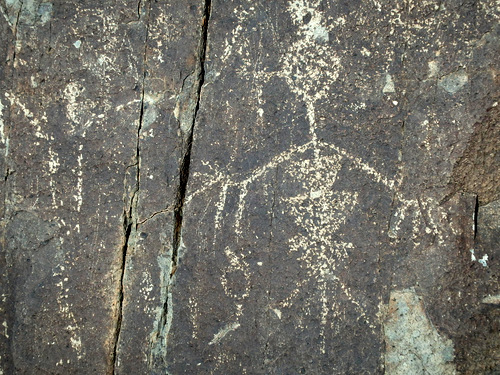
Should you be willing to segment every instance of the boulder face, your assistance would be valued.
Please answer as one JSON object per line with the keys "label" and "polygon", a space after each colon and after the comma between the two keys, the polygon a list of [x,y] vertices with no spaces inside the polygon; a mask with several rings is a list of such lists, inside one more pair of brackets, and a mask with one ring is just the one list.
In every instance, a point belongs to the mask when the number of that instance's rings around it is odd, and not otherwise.
{"label": "boulder face", "polygon": [[250,1],[191,0],[173,1],[88,1],[0,0],[0,254],[0,374],[500,374],[499,204],[500,200],[499,59],[500,44],[499,11],[496,1],[328,1],[324,0]]}

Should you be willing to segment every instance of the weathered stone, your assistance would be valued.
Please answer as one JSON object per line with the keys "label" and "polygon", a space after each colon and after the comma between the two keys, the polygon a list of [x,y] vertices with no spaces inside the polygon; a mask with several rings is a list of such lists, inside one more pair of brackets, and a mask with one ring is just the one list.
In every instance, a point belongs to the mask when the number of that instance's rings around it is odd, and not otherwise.
{"label": "weathered stone", "polygon": [[454,358],[454,350],[452,341],[443,339],[432,325],[426,316],[425,309],[418,295],[411,289],[391,293],[384,328],[384,333],[386,342],[385,369],[385,374],[434,374],[438,375],[455,374],[455,367],[452,362]]}
{"label": "weathered stone", "polygon": [[111,373],[113,365],[113,350],[119,307],[119,284],[122,267],[124,179],[125,171],[135,161],[142,86],[142,70],[145,33],[144,25],[137,21],[137,6],[135,2],[101,2],[97,3],[67,2],[54,3],[50,12],[46,12],[48,3],[21,1],[18,18],[11,26],[16,46],[7,63],[13,70],[13,77],[1,97],[2,103],[9,106],[10,115],[5,126],[10,145],[7,159],[9,174],[6,180],[5,242],[10,286],[7,296],[12,301],[11,312],[14,316],[8,321],[13,373]]}
{"label": "weathered stone", "polygon": [[[198,0],[171,3],[145,2],[141,4],[141,19],[147,30],[147,39],[144,48],[144,72],[140,128],[138,132],[136,165],[129,183],[133,190],[127,222],[130,230],[124,256],[123,300],[120,335],[117,347],[116,373],[129,374],[141,374],[158,367],[157,362],[163,363],[165,319],[172,267],[174,236],[179,197],[181,165],[186,153],[190,129],[193,122],[197,98],[200,82],[199,73],[198,47],[200,38],[203,3]],[[180,102],[187,107],[178,108]]]}
{"label": "weathered stone", "polygon": [[9,151],[9,112],[10,106],[4,95],[9,88],[9,83],[12,78],[12,71],[9,62],[14,44],[12,31],[8,22],[3,16],[0,16],[0,296],[0,367],[0,371],[6,374],[13,373],[13,362],[11,346],[12,334],[12,325],[15,318],[15,313],[13,296],[11,292],[12,285],[9,279],[9,265],[10,261],[7,255],[6,249],[5,232],[5,213],[6,181],[10,173],[6,159]]}
{"label": "weathered stone", "polygon": [[324,0],[254,1],[82,1],[0,0],[0,203],[1,229],[0,373],[213,374],[371,374],[378,373],[493,374],[499,371],[498,246],[499,159],[498,90],[499,9],[494,1],[329,2]]}
{"label": "weathered stone", "polygon": [[496,101],[493,107],[489,108],[485,117],[475,124],[475,128],[466,150],[461,158],[454,168],[453,180],[456,190],[460,189],[477,194],[481,204],[486,204],[500,198],[500,170],[498,167],[500,164],[500,127],[497,122],[500,117],[500,108]]}

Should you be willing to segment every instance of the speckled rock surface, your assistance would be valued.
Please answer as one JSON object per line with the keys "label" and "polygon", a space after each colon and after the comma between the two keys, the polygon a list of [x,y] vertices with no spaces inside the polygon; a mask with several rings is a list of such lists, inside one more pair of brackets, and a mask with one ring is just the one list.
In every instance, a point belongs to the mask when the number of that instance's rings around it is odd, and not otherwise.
{"label": "speckled rock surface", "polygon": [[177,1],[92,1],[0,0],[0,247],[0,374],[383,374],[500,374],[499,257],[499,94],[500,10],[495,1],[330,1],[322,0],[252,1],[187,0]]}

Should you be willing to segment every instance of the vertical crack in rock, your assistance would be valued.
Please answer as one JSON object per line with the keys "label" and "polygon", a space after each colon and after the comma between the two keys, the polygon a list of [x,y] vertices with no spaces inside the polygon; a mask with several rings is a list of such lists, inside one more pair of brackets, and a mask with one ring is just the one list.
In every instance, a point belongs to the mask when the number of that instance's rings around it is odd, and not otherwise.
{"label": "vertical crack in rock", "polygon": [[[15,12],[15,8],[18,7],[17,11],[15,15],[14,19],[11,24],[12,29],[14,37],[14,46],[12,54],[12,63],[14,64],[16,58],[16,54],[18,47],[18,28],[21,16],[24,3],[24,1],[20,0],[20,1],[11,3],[11,6]],[[6,13],[8,17],[9,12],[7,7]]]}
{"label": "vertical crack in rock", "polygon": [[477,194],[475,197],[475,202],[473,216],[473,240],[476,241],[478,228],[478,224],[479,204],[479,197]]}
{"label": "vertical crack in rock", "polygon": [[197,53],[197,60],[193,72],[184,79],[177,101],[174,113],[179,123],[179,128],[182,139],[182,148],[179,169],[179,182],[174,209],[174,219],[171,257],[163,267],[162,288],[161,292],[163,304],[158,318],[157,327],[152,335],[151,342],[150,367],[153,369],[166,370],[167,337],[170,329],[173,316],[172,311],[172,302],[171,287],[178,264],[179,250],[182,245],[182,232],[184,203],[190,171],[191,153],[193,138],[193,131],[200,103],[201,90],[204,83],[206,50],[208,34],[208,26],[211,9],[211,0],[204,0],[202,21]]}
{"label": "vertical crack in rock", "polygon": [[138,1],[137,10],[137,15],[139,21],[141,17],[142,1],[142,0],[140,0]]}
{"label": "vertical crack in rock", "polygon": [[137,128],[134,164],[126,168],[135,167],[135,175],[132,183],[133,191],[129,200],[129,186],[126,182],[125,187],[125,205],[123,213],[123,235],[124,239],[122,248],[121,271],[120,277],[116,325],[113,340],[113,349],[110,368],[108,375],[114,374],[117,366],[118,352],[118,347],[123,317],[124,284],[126,271],[127,255],[131,246],[135,246],[135,239],[133,238],[136,234],[138,223],[137,207],[138,201],[138,193],[140,189],[140,166],[141,162],[140,147],[140,135],[142,130],[144,118],[145,82],[147,74],[146,68],[147,56],[147,47],[149,31],[149,22],[151,7],[151,3],[148,2],[146,18],[146,24],[144,48],[143,58],[142,89],[140,103],[140,107],[139,122]]}

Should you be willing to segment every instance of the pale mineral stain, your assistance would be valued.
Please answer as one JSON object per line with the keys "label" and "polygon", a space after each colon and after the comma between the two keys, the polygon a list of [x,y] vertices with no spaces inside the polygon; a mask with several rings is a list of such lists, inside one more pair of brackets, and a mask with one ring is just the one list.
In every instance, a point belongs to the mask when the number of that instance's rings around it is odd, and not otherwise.
{"label": "pale mineral stain", "polygon": [[324,193],[320,190],[315,190],[317,191],[311,191],[310,194],[310,198],[313,199],[320,198],[323,194]]}
{"label": "pale mineral stain", "polygon": [[44,24],[48,22],[52,17],[53,10],[53,6],[52,3],[48,2],[44,2],[39,5],[38,10],[38,15],[40,18],[42,24]]}
{"label": "pale mineral stain", "polygon": [[[391,75],[390,74],[386,74],[385,79],[385,83],[382,91],[384,92],[382,93],[392,93],[396,92],[394,83]],[[397,105],[397,102],[396,103]]]}
{"label": "pale mineral stain", "polygon": [[474,249],[470,249],[471,257],[471,261],[476,261],[477,259],[475,255],[475,251]]}
{"label": "pale mineral stain", "polygon": [[236,329],[240,327],[240,323],[238,322],[234,322],[225,326],[216,333],[213,338],[209,343],[208,345],[213,345],[218,343],[229,333],[236,330]]}
{"label": "pale mineral stain", "polygon": [[[142,122],[142,127],[144,131],[149,128],[151,124],[155,122],[158,116],[158,110],[156,105],[163,97],[163,95],[159,95],[145,94],[144,97],[144,110]],[[175,110],[178,110],[177,106]],[[178,115],[177,113],[176,119]]]}
{"label": "pale mineral stain", "polygon": [[488,267],[487,263],[488,259],[488,255],[486,253],[482,258],[477,261],[484,267]]}
{"label": "pale mineral stain", "polygon": [[385,316],[383,324],[386,345],[385,362],[385,373],[389,375],[401,375],[426,373],[432,375],[452,375],[456,373],[454,362],[454,348],[451,340],[441,336],[427,317],[422,301],[413,288],[403,290],[391,292],[389,304],[381,314]]}
{"label": "pale mineral stain", "polygon": [[468,76],[464,70],[460,70],[452,73],[443,77],[439,80],[438,85],[450,94],[454,94],[464,87],[468,81]]}
{"label": "pale mineral stain", "polygon": [[428,62],[428,68],[429,72],[428,77],[431,78],[437,76],[437,75],[439,72],[439,64],[437,61],[433,60]]}
{"label": "pale mineral stain", "polygon": [[275,313],[279,320],[280,319],[281,321],[282,316],[282,312],[278,309],[276,308],[274,308],[272,309],[274,313]]}
{"label": "pale mineral stain", "polygon": [[479,259],[477,258],[475,253],[475,249],[470,249],[471,257],[471,261],[473,262],[477,261],[479,263],[484,267],[488,267],[488,264],[487,264],[489,257],[487,254],[485,254],[480,258]]}
{"label": "pale mineral stain", "polygon": [[482,299],[481,302],[481,303],[485,304],[500,305],[500,295],[491,295],[493,296],[488,296]]}

